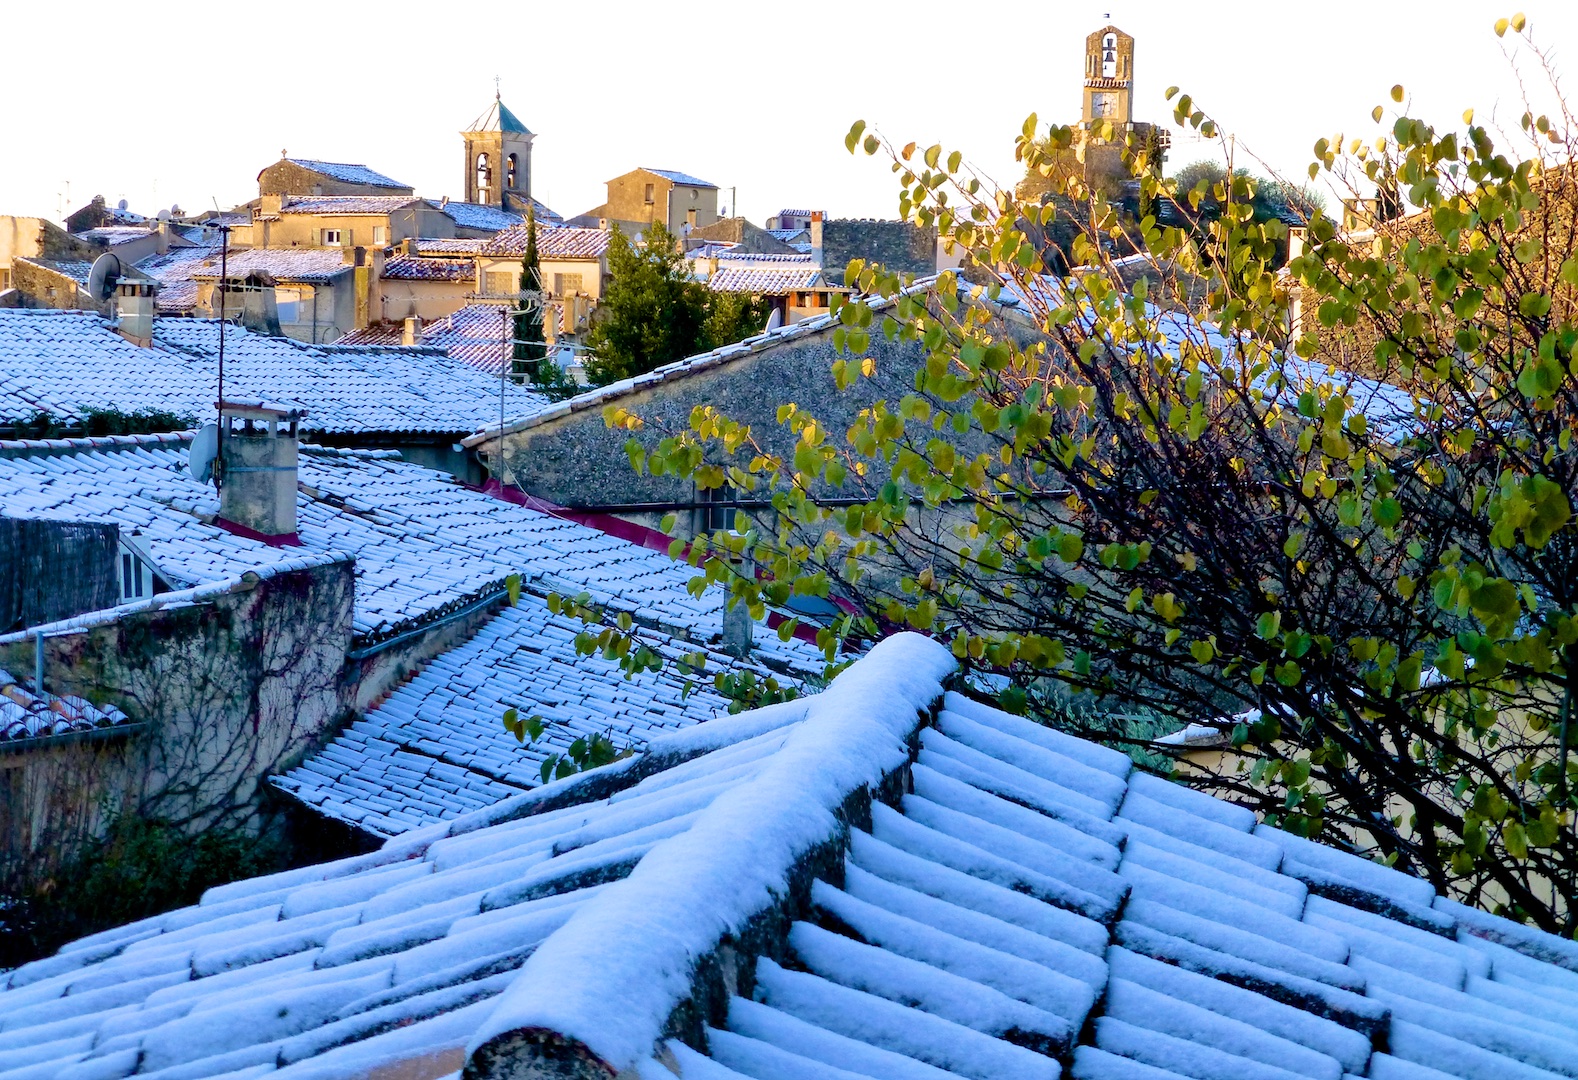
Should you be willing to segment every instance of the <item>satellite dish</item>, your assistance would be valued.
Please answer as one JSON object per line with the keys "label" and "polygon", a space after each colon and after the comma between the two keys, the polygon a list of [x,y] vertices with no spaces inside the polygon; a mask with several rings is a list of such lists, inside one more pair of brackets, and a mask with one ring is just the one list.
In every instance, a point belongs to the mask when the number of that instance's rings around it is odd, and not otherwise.
{"label": "satellite dish", "polygon": [[218,453],[218,425],[212,421],[202,425],[195,434],[188,452],[188,468],[192,477],[200,483],[207,483],[213,476],[213,465]]}
{"label": "satellite dish", "polygon": [[765,328],[766,331],[771,331],[780,327],[783,325],[783,311],[779,308],[775,307],[772,311],[767,321]]}
{"label": "satellite dish", "polygon": [[171,211],[168,209],[160,209],[155,216],[157,220],[163,222],[168,222],[171,218]]}
{"label": "satellite dish", "polygon": [[118,200],[118,209],[125,212],[129,206],[129,202],[125,199]]}
{"label": "satellite dish", "polygon": [[97,258],[91,268],[87,285],[88,293],[98,301],[108,301],[114,294],[123,268],[118,257],[112,253],[106,252]]}

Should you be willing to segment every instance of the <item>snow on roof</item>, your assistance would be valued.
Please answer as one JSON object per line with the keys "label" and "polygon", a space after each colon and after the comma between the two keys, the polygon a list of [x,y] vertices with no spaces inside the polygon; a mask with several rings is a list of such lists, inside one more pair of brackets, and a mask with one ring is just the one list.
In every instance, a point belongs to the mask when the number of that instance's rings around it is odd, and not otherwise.
{"label": "snow on roof", "polygon": [[0,460],[0,511],[14,515],[117,522],[123,531],[140,530],[156,572],[178,586],[207,583],[312,552],[340,551],[356,556],[355,634],[368,639],[388,637],[410,624],[503,589],[507,576],[518,573],[534,587],[574,595],[586,590],[596,602],[660,625],[686,628],[700,641],[721,635],[722,601],[692,597],[685,588],[693,573],[688,566],[589,527],[501,501],[466,487],[448,474],[403,461],[392,451],[344,451],[304,446],[299,463],[298,532],[302,548],[276,548],[212,525],[220,505],[213,487],[193,481],[185,466],[186,442],[150,435],[129,443],[94,439],[70,440],[71,447]]}
{"label": "snow on roof", "polygon": [[215,247],[195,246],[169,249],[165,254],[151,255],[136,263],[136,269],[159,282],[160,286],[154,297],[158,312],[189,313],[196,308],[198,293],[197,284],[194,275],[219,265],[220,251]]}
{"label": "snow on roof", "polygon": [[765,230],[771,235],[782,242],[791,243],[801,238],[808,239],[810,234],[806,228],[781,228]]}
{"label": "snow on roof", "polygon": [[523,215],[489,205],[453,201],[443,202],[433,202],[429,203],[450,218],[460,227],[499,231],[525,222]]}
{"label": "snow on roof", "polygon": [[287,159],[290,162],[298,166],[330,177],[343,182],[383,187],[404,188],[409,186],[360,164],[340,163],[309,159]]}
{"label": "snow on roof", "polygon": [[[762,662],[767,658],[788,666],[791,685],[823,670],[819,651],[794,639],[786,646],[763,626],[754,635],[761,651],[747,664],[713,648],[637,627],[640,642],[671,664],[662,671],[626,678],[618,664],[599,655],[579,657],[573,641],[586,627],[578,620],[552,614],[541,597],[523,596],[518,606],[505,609],[468,642],[442,655],[303,765],[273,782],[324,815],[384,838],[486,807],[541,783],[540,769],[547,752],[563,753],[575,739],[602,733],[620,750],[642,749],[653,736],[726,714],[729,702],[714,691],[711,680],[716,673],[751,669],[761,678],[775,673]],[[522,718],[538,715],[550,728],[538,743],[525,749],[501,725],[504,710],[514,707]],[[671,665],[699,651],[707,658],[705,672],[688,677]]]}
{"label": "snow on roof", "polygon": [[[160,319],[155,322],[152,348],[139,348],[116,333],[106,321],[88,312],[0,310],[0,423],[28,419],[40,410],[66,421],[80,420],[88,409],[159,410],[200,420],[212,414],[216,390],[218,322],[204,319]],[[310,410],[310,430],[336,434],[385,432],[457,434],[474,431],[499,413],[499,383],[433,349],[384,349],[334,345],[312,345],[230,327],[226,339],[226,386],[233,394],[297,403]],[[531,390],[511,384],[503,389],[508,416],[536,409],[544,399]]]}
{"label": "snow on roof", "polygon": [[[538,257],[545,259],[600,258],[606,251],[612,234],[602,229],[545,225],[539,221],[537,228]],[[528,236],[528,225],[522,224],[504,230],[486,242],[482,249],[482,254],[491,256],[524,257]]]}
{"label": "snow on roof", "polygon": [[0,669],[0,748],[25,740],[77,734],[130,725],[128,717],[112,705],[97,706],[79,696],[71,695],[60,696],[46,692],[42,696],[27,689],[7,671]]}
{"label": "snow on roof", "polygon": [[91,260],[57,259],[38,257],[26,257],[18,256],[15,261],[35,265],[64,276],[82,285],[86,285],[93,264]]}
{"label": "snow on roof", "polygon": [[466,260],[399,255],[388,260],[385,264],[381,277],[390,280],[462,281],[475,280],[475,265]]}
{"label": "snow on roof", "polygon": [[[811,289],[824,284],[821,267],[807,264],[760,264],[747,262],[722,265],[707,281],[708,287],[716,291],[748,293],[762,295],[783,295],[799,290]],[[779,256],[784,259],[798,258],[802,256]]]}
{"label": "snow on roof", "polygon": [[279,213],[286,214],[323,215],[384,215],[424,201],[412,196],[339,195],[335,196],[284,196]]}
{"label": "snow on roof", "polygon": [[461,238],[459,239],[415,239],[411,241],[415,253],[419,255],[450,255],[479,253],[487,240],[483,238]]}
{"label": "snow on roof", "polygon": [[[422,347],[442,350],[450,357],[495,376],[501,374],[507,353],[503,340],[504,328],[501,309],[498,305],[470,304],[446,316],[429,321],[422,326]],[[382,323],[349,333],[338,341],[344,344],[399,346],[402,340],[403,326],[398,323]],[[474,273],[472,262],[458,263]]]}
{"label": "snow on roof", "polygon": [[689,174],[679,171],[646,167],[640,167],[640,171],[651,173],[667,179],[676,184],[702,188],[716,188],[717,185]]}
{"label": "snow on roof", "polygon": [[150,231],[146,226],[130,225],[104,226],[89,229],[74,235],[91,242],[99,242],[112,246],[148,237]]}
{"label": "snow on roof", "polygon": [[[321,284],[330,282],[354,268],[346,263],[342,249],[306,248],[255,248],[230,251],[223,264],[224,270],[233,278],[253,273],[265,273],[277,279],[295,282]],[[218,280],[221,270],[220,252],[213,248],[203,248],[204,256],[196,265],[188,263],[191,278],[199,280]]]}
{"label": "snow on roof", "polygon": [[1250,812],[1132,769],[1126,757],[942,690],[952,665],[946,650],[913,634],[886,640],[819,695],[654,737],[646,752],[393,839],[375,853],[213,888],[196,905],[85,938],[11,973],[0,993],[0,1050],[32,1080],[140,1075],[302,1077],[516,1075],[577,1061],[580,1074],[662,1077],[711,1078],[1015,1078],[1097,1080],[1539,1079],[1572,1074],[1578,1021],[1578,945],[1436,897],[1428,883],[1257,823]]}

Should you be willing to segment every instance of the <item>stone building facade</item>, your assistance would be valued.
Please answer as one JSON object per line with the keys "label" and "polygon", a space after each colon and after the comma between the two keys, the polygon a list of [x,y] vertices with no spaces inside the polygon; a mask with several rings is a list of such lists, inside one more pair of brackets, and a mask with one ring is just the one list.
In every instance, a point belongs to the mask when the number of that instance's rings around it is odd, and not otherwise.
{"label": "stone building facade", "polygon": [[[936,229],[905,221],[870,219],[828,219],[820,222],[822,261],[830,281],[841,282],[848,263],[856,258],[881,265],[890,270],[918,275],[931,274],[937,269],[938,240]],[[816,230],[813,222],[811,243],[816,244]]]}

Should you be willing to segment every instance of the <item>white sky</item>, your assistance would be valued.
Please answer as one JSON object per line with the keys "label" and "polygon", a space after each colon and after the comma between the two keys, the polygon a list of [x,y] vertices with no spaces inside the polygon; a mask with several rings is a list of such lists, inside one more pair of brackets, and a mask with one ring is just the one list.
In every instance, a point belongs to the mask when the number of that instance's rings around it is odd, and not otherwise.
{"label": "white sky", "polygon": [[[898,143],[941,141],[1002,181],[1016,179],[1011,142],[1028,112],[1067,124],[1078,120],[1084,35],[1111,20],[1136,37],[1136,119],[1171,124],[1164,88],[1179,84],[1253,152],[1284,174],[1302,177],[1315,138],[1337,132],[1373,135],[1368,113],[1398,81],[1411,93],[1411,113],[1447,126],[1471,105],[1483,121],[1498,103],[1514,127],[1522,106],[1491,24],[1516,9],[1463,0],[1294,3],[1066,2],[1034,0],[947,3],[851,0],[835,5],[528,0],[513,4],[405,2],[224,3],[159,0],[152,4],[26,3],[8,12],[4,69],[10,100],[0,119],[0,213],[58,216],[98,193],[147,214],[176,202],[189,212],[255,197],[255,175],[286,147],[292,155],[367,164],[432,196],[462,196],[460,130],[487,107],[498,75],[505,103],[535,132],[533,194],[569,217],[603,202],[603,180],[642,165],[684,170],[738,191],[738,208],[757,222],[785,206],[824,208],[833,216],[894,216],[898,189],[882,163],[845,153],[841,140],[854,118],[865,118]],[[1525,0],[1536,40],[1570,65],[1578,58],[1578,2]],[[1169,161],[1173,168],[1204,155],[1209,148],[1178,142]]]}

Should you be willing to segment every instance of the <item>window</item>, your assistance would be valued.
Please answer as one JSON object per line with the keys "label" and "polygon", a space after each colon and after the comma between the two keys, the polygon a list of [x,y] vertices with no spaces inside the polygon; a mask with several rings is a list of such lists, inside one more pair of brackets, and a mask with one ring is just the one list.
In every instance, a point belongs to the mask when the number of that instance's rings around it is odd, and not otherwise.
{"label": "window", "polygon": [[342,231],[338,229],[323,229],[321,242],[322,246],[341,246],[342,242]]}
{"label": "window", "polygon": [[690,191],[690,198],[693,202],[699,200],[699,190],[692,188]]}
{"label": "window", "polygon": [[687,210],[687,225],[693,228],[696,227],[698,211],[696,208],[691,208]]}
{"label": "window", "polygon": [[10,287],[11,283],[11,271],[7,268],[0,268],[0,289],[5,289]]}
{"label": "window", "polygon": [[519,274],[512,271],[488,271],[485,276],[485,293],[491,296],[513,296],[518,292]]}
{"label": "window", "polygon": [[512,153],[507,156],[506,163],[505,188],[509,190],[514,190],[518,188],[518,158],[516,154]]}
{"label": "window", "polygon": [[374,226],[372,231],[373,237],[373,243],[376,245],[383,245],[387,243],[387,227],[383,226]]}
{"label": "window", "polygon": [[647,183],[644,187],[644,203],[651,206],[655,201],[655,185],[651,183]]}
{"label": "window", "polygon": [[703,504],[702,515],[702,530],[708,534],[720,531],[732,531],[735,525],[736,507],[729,505],[736,500],[736,491],[730,486],[726,484],[721,487],[699,491],[700,500]]}
{"label": "window", "polygon": [[120,587],[122,601],[134,600],[152,596],[154,592],[154,585],[152,571],[142,559],[122,546],[120,554]]}
{"label": "window", "polygon": [[582,292],[583,288],[583,275],[578,273],[554,273],[554,295],[560,297],[570,296]]}

